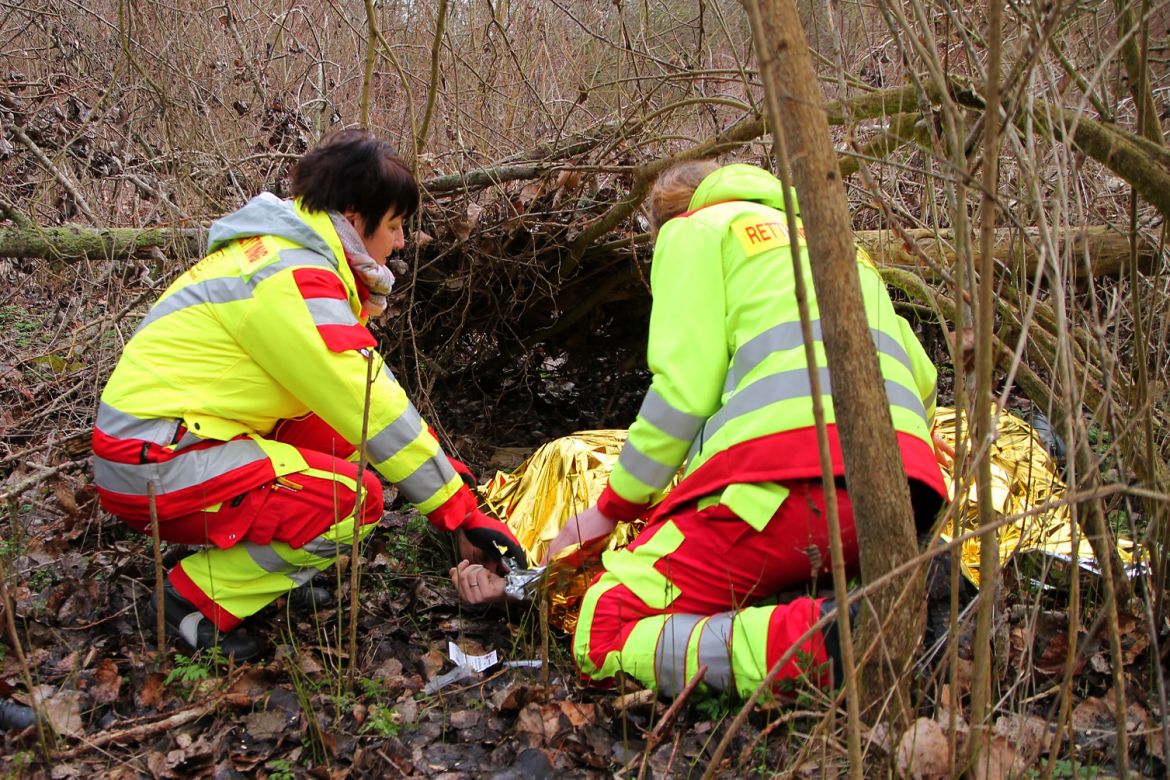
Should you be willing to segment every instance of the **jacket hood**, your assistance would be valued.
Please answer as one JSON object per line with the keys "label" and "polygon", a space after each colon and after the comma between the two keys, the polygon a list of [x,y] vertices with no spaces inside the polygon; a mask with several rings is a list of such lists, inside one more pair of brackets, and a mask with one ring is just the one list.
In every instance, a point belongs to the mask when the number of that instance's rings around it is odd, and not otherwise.
{"label": "jacket hood", "polygon": [[270,193],[265,192],[253,198],[240,209],[214,222],[209,229],[208,253],[214,252],[233,240],[262,235],[276,236],[289,240],[332,260],[334,253],[327,241],[300,217],[293,202],[281,199]]}
{"label": "jacket hood", "polygon": [[[784,212],[784,196],[782,183],[769,172],[756,166],[744,164],[732,164],[720,168],[708,175],[696,189],[690,203],[690,211],[721,202],[732,201],[752,201]],[[791,191],[795,204],[795,190]],[[795,210],[799,215],[799,206]]]}

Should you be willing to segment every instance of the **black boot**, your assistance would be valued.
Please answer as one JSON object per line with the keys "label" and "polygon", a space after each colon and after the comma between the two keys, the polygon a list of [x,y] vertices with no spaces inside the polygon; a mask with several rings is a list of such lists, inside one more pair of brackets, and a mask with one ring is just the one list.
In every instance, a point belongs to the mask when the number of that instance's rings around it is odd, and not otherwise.
{"label": "black boot", "polygon": [[[938,650],[950,639],[951,568],[954,564],[949,554],[942,554],[930,559],[930,565],[927,569],[927,627],[923,641],[923,646],[928,655]],[[958,578],[958,609],[961,614],[979,594],[978,589],[962,576]],[[963,637],[959,636],[957,641],[962,641]]]}
{"label": "black boot", "polygon": [[0,731],[21,731],[33,725],[37,719],[35,711],[31,707],[0,698]]}
{"label": "black boot", "polygon": [[330,608],[334,603],[333,595],[329,590],[311,585],[307,583],[298,587],[290,592],[287,597],[287,606],[290,611],[318,611]]}
{"label": "black boot", "polygon": [[[832,686],[837,687],[844,685],[843,657],[841,649],[839,626],[836,618],[823,629],[823,639],[826,652],[832,666]],[[824,599],[821,606],[820,616],[823,617],[836,609],[837,605],[835,597],[831,596]],[[857,629],[857,619],[860,612],[860,601],[851,603],[849,611],[851,627],[855,633]]]}
{"label": "black boot", "polygon": [[[249,660],[260,653],[260,644],[243,629],[237,629],[225,633],[218,630],[212,622],[193,604],[181,596],[168,580],[164,585],[164,620],[168,635],[172,638],[178,638],[194,649],[210,649],[217,646],[224,656],[233,658],[238,662]],[[151,628],[156,624],[156,598],[152,596],[145,611]]]}

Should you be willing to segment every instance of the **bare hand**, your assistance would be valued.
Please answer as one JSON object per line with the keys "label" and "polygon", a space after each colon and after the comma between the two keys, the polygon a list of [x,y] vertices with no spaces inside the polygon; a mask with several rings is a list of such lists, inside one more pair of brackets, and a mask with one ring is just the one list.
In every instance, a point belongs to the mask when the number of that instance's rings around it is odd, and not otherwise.
{"label": "bare hand", "polygon": [[947,469],[952,468],[955,455],[955,449],[945,440],[938,435],[938,433],[932,431],[932,439],[934,446],[937,461],[942,468]]}
{"label": "bare hand", "polygon": [[562,550],[573,545],[585,545],[593,541],[603,538],[607,538],[613,531],[616,525],[616,521],[607,517],[595,505],[569,519],[550,545],[544,563],[551,561],[556,554]]}
{"label": "bare hand", "polygon": [[505,579],[481,564],[472,563],[468,560],[463,560],[448,572],[462,601],[468,604],[485,604],[501,601],[505,594]]}

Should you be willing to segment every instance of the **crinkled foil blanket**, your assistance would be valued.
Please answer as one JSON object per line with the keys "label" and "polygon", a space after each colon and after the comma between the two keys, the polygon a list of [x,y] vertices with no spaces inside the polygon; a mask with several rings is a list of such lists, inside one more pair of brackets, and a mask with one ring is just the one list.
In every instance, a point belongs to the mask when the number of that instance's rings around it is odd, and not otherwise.
{"label": "crinkled foil blanket", "polygon": [[[532,561],[541,561],[554,537],[567,520],[596,501],[604,488],[626,438],[626,430],[596,430],[576,433],[544,444],[511,473],[500,472],[479,490],[490,512],[507,521]],[[1073,556],[1070,508],[1063,502],[1066,487],[1058,476],[1056,465],[1030,424],[1006,412],[998,417],[996,438],[991,451],[994,510],[1001,515],[1019,518],[999,528],[997,535],[1001,561],[1028,551],[1042,552],[1056,560],[1068,560]],[[595,555],[584,565],[579,551],[569,549],[550,565],[545,587],[549,596],[550,623],[568,632],[574,628],[582,594],[601,569]],[[960,418],[952,408],[937,409],[935,435],[953,449]],[[978,527],[977,493],[972,481],[959,508],[961,533]],[[981,543],[974,538],[962,543],[963,573],[977,585]],[[642,527],[642,521],[620,524],[606,544],[606,550],[626,546]],[[1089,562],[1094,558],[1087,541],[1080,537],[1077,558]],[[953,500],[956,488],[949,459],[944,458],[943,468]],[[1124,563],[1130,563],[1129,544],[1122,540],[1120,553]]]}

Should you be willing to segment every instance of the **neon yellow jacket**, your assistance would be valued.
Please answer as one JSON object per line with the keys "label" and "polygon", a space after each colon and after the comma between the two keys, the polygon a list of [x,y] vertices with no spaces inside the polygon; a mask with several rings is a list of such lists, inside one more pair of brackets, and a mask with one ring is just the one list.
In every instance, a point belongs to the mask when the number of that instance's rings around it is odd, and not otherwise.
{"label": "neon yellow jacket", "polygon": [[[200,440],[231,441],[234,448],[224,456],[246,461],[267,456],[276,477],[308,468],[294,447],[265,438],[279,420],[316,413],[350,443],[360,442],[368,369],[372,369],[367,445],[370,464],[437,525],[453,530],[476,505],[435,439],[374,347],[376,342],[360,320],[360,293],[328,214],[306,212],[300,205],[263,194],[211,226],[209,255],[177,279],[163,294],[130,340],[102,395],[95,431],[95,480],[111,512],[130,511],[140,504],[150,479],[159,495],[182,496],[199,483],[201,475],[184,473],[183,458],[166,459],[166,453]],[[160,505],[171,515],[182,515],[225,498],[203,495]],[[130,444],[155,447],[152,459],[128,457]]]}
{"label": "neon yellow jacket", "polygon": [[[809,379],[794,288],[795,280],[781,184],[774,176],[752,165],[730,165],[713,172],[697,188],[687,213],[665,223],[658,236],[651,273],[653,301],[647,350],[653,380],[599,505],[604,513],[619,520],[635,517],[659,497],[679,468],[686,464],[684,479],[658,510],[659,515],[680,503],[710,495],[729,485],[820,477]],[[946,496],[929,435],[934,408],[936,371],[905,320],[896,314],[879,273],[862,251],[858,250],[858,267],[865,306],[907,475]],[[844,474],[819,320],[821,303],[815,297],[807,251],[801,251],[824,404],[836,474]]]}

